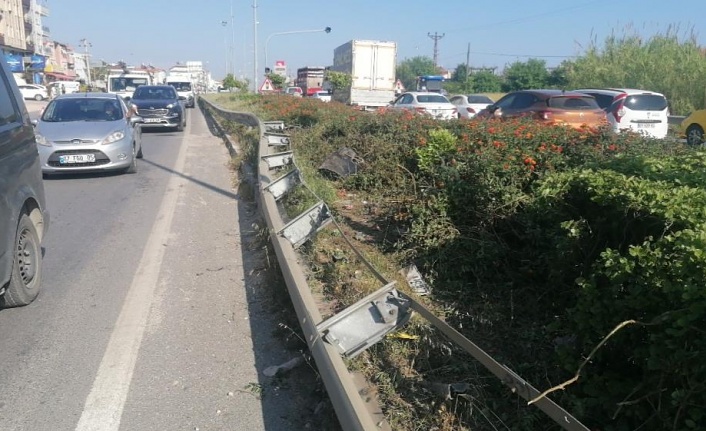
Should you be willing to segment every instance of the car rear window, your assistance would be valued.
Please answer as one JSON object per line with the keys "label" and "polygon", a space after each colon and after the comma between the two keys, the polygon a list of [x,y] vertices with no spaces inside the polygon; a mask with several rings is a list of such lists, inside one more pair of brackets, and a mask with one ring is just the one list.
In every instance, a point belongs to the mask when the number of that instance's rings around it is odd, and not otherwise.
{"label": "car rear window", "polygon": [[561,96],[557,97],[552,97],[547,100],[548,107],[569,110],[583,110],[600,109],[595,99],[589,96]]}
{"label": "car rear window", "polygon": [[471,103],[476,103],[480,104],[484,103],[491,104],[494,102],[491,99],[486,96],[468,96],[468,102]]}
{"label": "car rear window", "polygon": [[629,109],[643,111],[661,111],[667,108],[667,102],[666,98],[660,95],[654,95],[645,94],[641,95],[632,95],[627,97],[624,106]]}
{"label": "car rear window", "polygon": [[423,103],[449,103],[448,99],[447,98],[441,95],[418,95],[417,98],[418,102]]}

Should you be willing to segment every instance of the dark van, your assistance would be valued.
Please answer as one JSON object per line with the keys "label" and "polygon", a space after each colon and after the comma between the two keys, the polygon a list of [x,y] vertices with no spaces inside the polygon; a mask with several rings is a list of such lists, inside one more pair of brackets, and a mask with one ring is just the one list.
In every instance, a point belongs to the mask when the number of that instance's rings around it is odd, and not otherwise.
{"label": "dark van", "polygon": [[4,60],[0,58],[0,307],[12,307],[26,305],[33,301],[38,295],[42,278],[42,253],[41,242],[48,228],[49,216],[45,208],[45,197],[37,147],[33,127],[27,110],[14,78]]}

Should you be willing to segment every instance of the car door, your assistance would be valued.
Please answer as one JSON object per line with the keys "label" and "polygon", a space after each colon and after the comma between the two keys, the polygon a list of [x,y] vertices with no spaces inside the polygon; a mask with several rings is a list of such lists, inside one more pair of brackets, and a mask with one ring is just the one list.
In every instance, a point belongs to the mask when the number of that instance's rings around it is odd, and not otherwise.
{"label": "car door", "polygon": [[393,106],[397,109],[413,109],[413,106],[414,98],[411,94],[407,93],[402,95],[394,102]]}
{"label": "car door", "polygon": [[533,93],[519,92],[513,100],[509,108],[504,111],[503,118],[515,118],[533,115],[532,106],[539,100]]}

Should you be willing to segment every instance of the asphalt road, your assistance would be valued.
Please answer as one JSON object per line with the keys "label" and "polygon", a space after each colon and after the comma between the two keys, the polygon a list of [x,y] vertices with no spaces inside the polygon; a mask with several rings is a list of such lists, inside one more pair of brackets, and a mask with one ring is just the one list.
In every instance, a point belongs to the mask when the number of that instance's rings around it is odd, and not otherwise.
{"label": "asphalt road", "polygon": [[[52,220],[45,242],[43,290],[37,300],[27,307],[0,311],[0,430],[54,431],[65,430],[135,431],[160,430],[295,430],[297,419],[305,408],[283,384],[264,375],[262,370],[297,357],[296,352],[288,351],[274,334],[278,325],[262,285],[263,252],[255,246],[256,208],[236,194],[227,164],[229,157],[220,139],[213,136],[198,109],[191,110],[186,132],[146,132],[143,136],[144,159],[139,162],[137,174],[93,174],[44,179]],[[26,102],[34,117],[45,103]]]}

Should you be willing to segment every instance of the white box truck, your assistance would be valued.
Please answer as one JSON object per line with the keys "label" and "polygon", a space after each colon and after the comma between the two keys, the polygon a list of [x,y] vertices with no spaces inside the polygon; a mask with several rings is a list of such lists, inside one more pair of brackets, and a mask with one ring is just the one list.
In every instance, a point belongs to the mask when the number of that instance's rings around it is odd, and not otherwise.
{"label": "white box truck", "polygon": [[359,107],[366,110],[373,110],[387,105],[395,98],[396,68],[396,43],[388,41],[352,40],[334,49],[334,61],[331,70],[351,74],[352,84],[349,89],[336,89],[333,93],[333,100]]}

